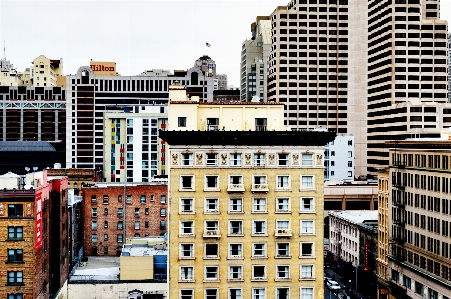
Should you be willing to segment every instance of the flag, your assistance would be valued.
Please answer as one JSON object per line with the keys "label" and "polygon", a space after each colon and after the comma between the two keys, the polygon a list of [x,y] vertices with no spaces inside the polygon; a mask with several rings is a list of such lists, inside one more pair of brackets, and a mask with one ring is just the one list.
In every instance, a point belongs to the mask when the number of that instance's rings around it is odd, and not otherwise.
{"label": "flag", "polygon": [[211,43],[210,45],[207,41],[206,44],[206,46],[209,47],[211,47]]}

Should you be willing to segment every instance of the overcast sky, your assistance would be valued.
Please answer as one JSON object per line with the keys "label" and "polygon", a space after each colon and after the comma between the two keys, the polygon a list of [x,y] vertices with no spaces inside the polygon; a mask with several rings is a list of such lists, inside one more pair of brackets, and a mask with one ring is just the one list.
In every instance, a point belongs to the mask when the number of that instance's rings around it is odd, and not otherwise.
{"label": "overcast sky", "polygon": [[[123,75],[136,75],[147,69],[164,69],[172,71],[176,69],[187,69],[193,66],[196,59],[206,54],[216,61],[218,73],[227,73],[230,84],[238,88],[241,43],[251,37],[250,24],[255,21],[257,15],[270,15],[277,6],[285,6],[289,0],[195,0],[99,1],[86,1],[64,0],[44,1],[0,0],[0,40],[3,46],[6,42],[6,57],[19,72],[30,66],[32,60],[42,54],[51,59],[63,58],[64,74],[74,74],[80,66],[89,65],[89,61],[113,61],[117,63],[117,71]],[[451,0],[441,0],[441,18],[451,22]],[[206,47],[206,42],[211,44],[210,48]]]}

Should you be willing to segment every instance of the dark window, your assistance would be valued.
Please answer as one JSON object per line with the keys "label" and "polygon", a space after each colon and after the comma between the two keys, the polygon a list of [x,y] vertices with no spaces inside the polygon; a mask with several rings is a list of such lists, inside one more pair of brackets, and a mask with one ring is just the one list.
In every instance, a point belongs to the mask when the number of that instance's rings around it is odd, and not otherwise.
{"label": "dark window", "polygon": [[8,249],[8,262],[12,262],[10,263],[17,262],[23,262],[23,250],[21,249]]}
{"label": "dark window", "polygon": [[11,217],[22,217],[23,215],[23,205],[21,204],[9,204],[8,207],[8,216]]}
{"label": "dark window", "polygon": [[14,239],[15,240],[22,240],[23,238],[23,226],[11,227],[12,226],[8,227],[8,239],[10,240]]}
{"label": "dark window", "polygon": [[23,283],[23,272],[21,271],[8,271],[7,274],[8,278],[7,283],[9,285],[22,285]]}

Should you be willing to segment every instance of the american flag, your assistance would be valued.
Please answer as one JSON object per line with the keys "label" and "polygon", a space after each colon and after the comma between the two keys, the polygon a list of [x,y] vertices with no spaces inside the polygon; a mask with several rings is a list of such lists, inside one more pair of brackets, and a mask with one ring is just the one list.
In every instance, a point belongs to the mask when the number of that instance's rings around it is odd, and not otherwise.
{"label": "american flag", "polygon": [[211,43],[210,45],[207,41],[206,44],[206,46],[209,47],[211,47]]}

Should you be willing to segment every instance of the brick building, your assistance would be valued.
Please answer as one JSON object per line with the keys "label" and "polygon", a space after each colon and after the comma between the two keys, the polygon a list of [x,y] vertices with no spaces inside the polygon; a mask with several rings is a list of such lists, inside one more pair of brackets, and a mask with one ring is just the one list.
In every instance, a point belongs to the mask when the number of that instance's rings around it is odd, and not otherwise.
{"label": "brick building", "polygon": [[167,180],[148,183],[128,183],[125,185],[122,183],[108,183],[96,184],[83,188],[84,250],[84,256],[95,255],[115,256],[120,254],[119,250],[127,237],[135,237],[158,236],[167,232]]}
{"label": "brick building", "polygon": [[0,268],[0,297],[13,299],[32,298],[49,298],[59,290],[67,279],[69,271],[67,199],[67,177],[57,177],[47,178],[46,172],[30,173],[26,178],[27,186],[33,184],[33,188],[29,188],[20,190],[11,188],[3,189],[5,181],[0,179],[0,187],[2,191],[0,195],[0,238],[2,242],[0,246],[0,264],[5,265]]}

